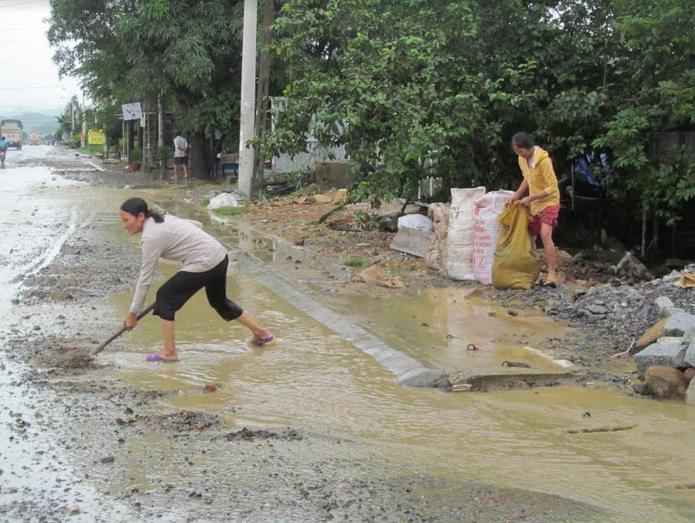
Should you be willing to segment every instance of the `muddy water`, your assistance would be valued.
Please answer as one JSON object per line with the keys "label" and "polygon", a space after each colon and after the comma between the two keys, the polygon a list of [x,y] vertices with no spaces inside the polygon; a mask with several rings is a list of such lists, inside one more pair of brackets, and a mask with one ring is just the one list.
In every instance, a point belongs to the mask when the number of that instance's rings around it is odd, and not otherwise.
{"label": "muddy water", "polygon": [[[121,379],[134,385],[177,392],[166,400],[172,408],[201,409],[220,415],[229,426],[259,425],[290,426],[310,430],[328,430],[377,443],[383,458],[399,463],[409,463],[439,476],[553,493],[615,511],[617,522],[651,513],[657,521],[685,521],[695,518],[695,492],[682,487],[692,482],[695,458],[687,449],[694,443],[695,410],[687,405],[627,398],[611,392],[588,388],[566,387],[483,394],[455,394],[397,386],[392,376],[367,356],[242,273],[232,272],[229,278],[230,295],[275,332],[279,342],[271,348],[252,348],[242,327],[220,321],[208,308],[203,295],[196,296],[181,312],[176,327],[182,362],[150,366],[141,361],[146,353],[158,349],[160,337],[156,318],[149,318],[123,342],[127,350],[103,355],[123,368]],[[362,302],[363,311],[390,342],[433,365],[465,366],[473,358],[482,359],[481,369],[503,357],[520,358],[519,343],[531,343],[539,336],[557,336],[562,328],[524,311],[515,316],[448,291],[427,290],[404,306],[396,299],[374,306]],[[130,295],[120,295],[113,301],[114,311],[125,311]],[[222,385],[217,394],[207,394],[202,391],[208,381]],[[482,349],[478,354],[466,354],[465,344],[473,342]],[[174,272],[175,266],[161,264],[163,279]],[[625,428],[621,431],[585,433],[581,430]],[[517,332],[527,332],[527,339],[515,339]],[[497,355],[485,359],[484,350]]]}
{"label": "muddy water", "polygon": [[[601,390],[568,387],[485,394],[450,394],[435,390],[400,387],[383,368],[323,325],[316,322],[244,274],[232,271],[229,277],[230,296],[275,331],[279,343],[269,348],[253,348],[243,327],[221,321],[208,308],[204,295],[195,296],[178,315],[177,332],[182,361],[175,364],[145,364],[143,355],[159,348],[160,334],[156,318],[147,318],[112,349],[105,351],[99,359],[119,365],[118,378],[136,386],[176,392],[161,399],[163,410],[197,409],[218,415],[227,426],[291,426],[305,431],[334,432],[353,439],[371,442],[388,462],[410,465],[439,477],[520,488],[556,494],[611,510],[615,521],[626,521],[649,514],[654,521],[687,521],[695,518],[695,495],[692,490],[675,488],[692,482],[695,458],[688,450],[695,442],[692,428],[695,410],[685,405],[632,399]],[[517,358],[516,348],[534,339],[515,339],[516,331],[527,330],[555,336],[557,327],[523,311],[517,316],[468,300],[448,291],[427,290],[404,306],[399,300],[359,305],[374,324],[372,330],[431,366],[465,366],[473,358],[482,359],[481,368],[506,355]],[[62,218],[55,224],[59,231],[69,231],[72,209],[68,202],[82,201],[98,211],[92,219],[113,224],[113,241],[133,243],[133,261],[137,261],[137,242],[120,231],[112,210],[130,192],[82,189],[48,195]],[[135,464],[150,455],[148,441],[132,438],[125,443]],[[122,293],[111,301],[116,328],[131,297]],[[164,455],[148,463],[165,471],[174,458]],[[578,429],[633,427],[619,432],[575,433]],[[137,194],[166,202],[170,195],[150,189]],[[147,481],[134,469],[130,478],[113,478],[114,483]],[[202,213],[191,213],[188,206],[179,203],[176,213],[201,219]],[[479,355],[464,354],[465,344],[474,342],[482,349]],[[208,381],[221,384],[217,394],[207,394],[202,390]],[[162,281],[177,269],[173,265],[161,264]],[[486,362],[484,350],[497,355]],[[236,231],[229,229],[228,238],[236,238]]]}
{"label": "muddy water", "polygon": [[[36,406],[56,400],[49,392],[38,395],[22,378],[24,367],[10,355],[0,352],[0,475],[3,479],[0,492],[0,508],[23,511],[22,504],[30,497],[35,508],[39,506],[48,519],[58,520],[71,515],[74,521],[89,521],[74,508],[78,505],[91,508],[95,512],[103,508],[115,514],[128,512],[113,501],[103,499],[93,488],[84,484],[84,477],[73,466],[68,455],[56,448],[45,419]],[[39,271],[51,263],[72,233],[89,219],[90,212],[85,212],[82,203],[71,198],[54,198],[56,192],[73,192],[80,186],[53,175],[49,168],[27,164],[27,160],[43,158],[50,154],[49,147],[34,147],[29,151],[9,151],[5,169],[0,170],[0,223],[2,227],[2,239],[0,243],[0,349],[4,349],[6,328],[16,317],[14,301],[22,279]]]}

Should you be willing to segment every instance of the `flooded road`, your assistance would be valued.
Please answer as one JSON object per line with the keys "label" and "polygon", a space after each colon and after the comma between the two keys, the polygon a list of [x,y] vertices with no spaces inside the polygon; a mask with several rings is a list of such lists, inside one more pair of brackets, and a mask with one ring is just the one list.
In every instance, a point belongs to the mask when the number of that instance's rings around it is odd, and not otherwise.
{"label": "flooded road", "polygon": [[[253,348],[243,327],[221,321],[210,309],[203,295],[196,295],[176,318],[180,363],[147,365],[143,357],[160,346],[158,319],[150,317],[99,356],[100,367],[83,374],[58,378],[62,386],[80,391],[123,386],[152,395],[114,396],[111,391],[99,408],[119,408],[126,425],[113,423],[116,415],[98,411],[108,422],[88,416],[71,435],[75,443],[68,451],[50,447],[51,430],[31,406],[51,392],[18,382],[24,367],[2,351],[0,436],[2,440],[0,505],[7,507],[27,499],[59,498],[63,516],[80,507],[72,517],[93,520],[96,502],[111,519],[148,520],[132,497],[147,492],[165,520],[221,520],[286,521],[342,519],[407,521],[410,517],[395,507],[415,493],[423,506],[430,502],[438,519],[412,514],[414,520],[469,521],[629,521],[649,515],[652,521],[690,521],[695,519],[695,491],[691,489],[695,459],[689,449],[695,441],[695,408],[683,404],[627,398],[605,389],[558,387],[506,392],[454,394],[435,389],[402,387],[383,366],[327,327],[301,311],[242,270],[229,273],[230,296],[275,332],[279,343],[269,348]],[[0,196],[0,218],[6,232],[0,249],[3,343],[22,334],[20,324],[35,325],[58,336],[65,327],[51,323],[54,305],[13,303],[22,279],[47,267],[80,231],[99,226],[107,243],[123,246],[127,262],[137,266],[137,241],[120,230],[115,209],[134,191],[88,187],[65,181],[40,163],[52,150],[24,150],[38,163],[0,171],[5,190]],[[389,298],[379,303],[345,303],[371,332],[431,368],[455,369],[474,363],[481,369],[496,367],[501,358],[525,358],[520,351],[540,336],[556,336],[563,328],[525,310],[512,315],[453,290],[427,289],[403,299]],[[66,320],[81,314],[95,324],[90,335],[96,342],[118,328],[130,300],[128,291],[84,303],[65,303]],[[160,203],[174,214],[199,219],[231,248],[237,235],[233,227],[211,226],[204,213],[185,203],[183,189],[144,189],[136,195]],[[300,444],[289,438],[254,442],[252,447],[230,447],[216,430],[230,432],[246,427],[279,430],[290,427],[304,436]],[[146,415],[174,415],[183,411],[204,413],[196,421],[212,428],[169,438]],[[310,512],[301,500],[313,500],[311,478],[331,478],[336,509]],[[377,492],[392,512],[370,512],[363,498],[350,498],[363,485]],[[471,513],[453,511],[452,499],[460,499],[479,510]],[[159,284],[176,270],[176,265],[161,263]],[[586,433],[581,430],[612,427],[625,431]],[[211,381],[221,386],[213,395],[203,390]],[[51,492],[49,487],[66,482],[72,489]],[[39,434],[24,441],[17,427]],[[99,462],[106,456],[116,456],[110,469]],[[465,349],[472,342],[482,350],[475,355]],[[65,429],[56,424],[57,438],[66,438]],[[300,492],[297,505],[285,502]],[[82,392],[86,412],[94,411]],[[40,450],[51,448],[51,460]],[[43,473],[43,486],[33,486]]]}

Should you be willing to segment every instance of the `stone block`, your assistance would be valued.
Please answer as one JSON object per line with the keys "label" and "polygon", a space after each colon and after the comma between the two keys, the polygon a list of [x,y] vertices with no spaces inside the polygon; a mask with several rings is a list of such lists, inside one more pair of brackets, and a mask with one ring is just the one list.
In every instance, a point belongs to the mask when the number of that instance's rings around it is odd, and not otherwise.
{"label": "stone block", "polygon": [[666,309],[674,308],[675,306],[671,299],[665,296],[660,296],[654,300],[654,306],[659,316],[664,317]]}
{"label": "stone block", "polygon": [[645,374],[645,384],[649,393],[653,395],[658,399],[670,400],[685,399],[688,386],[686,379],[683,373],[677,369],[667,366],[657,366],[647,367]]}
{"label": "stone block", "polygon": [[686,350],[686,346],[681,338],[677,337],[664,337],[635,355],[634,359],[640,373],[644,373],[647,367],[657,365],[673,367],[679,367],[684,366],[684,359]]}
{"label": "stone block", "polygon": [[605,315],[608,313],[608,309],[605,306],[592,304],[585,307],[585,311],[586,310],[592,314],[597,315]]}
{"label": "stone block", "polygon": [[332,188],[346,188],[353,184],[357,178],[358,166],[356,162],[348,160],[328,160],[316,162],[314,169],[315,169],[316,183],[323,192]]}
{"label": "stone block", "polygon": [[665,336],[684,336],[686,332],[695,330],[695,316],[684,312],[682,313],[678,313],[668,317],[664,332]]}
{"label": "stone block", "polygon": [[660,320],[655,324],[646,330],[635,343],[634,351],[638,352],[644,349],[656,341],[664,335],[664,330],[667,322],[666,318]]}
{"label": "stone block", "polygon": [[682,309],[677,307],[669,307],[671,308],[667,308],[662,311],[661,317],[667,318],[678,314],[683,314],[687,313]]}
{"label": "stone block", "polygon": [[419,257],[424,258],[434,237],[434,232],[404,227],[400,227],[389,248]]}
{"label": "stone block", "polygon": [[684,358],[684,365],[688,366],[695,367],[695,340],[689,340],[685,353]]}

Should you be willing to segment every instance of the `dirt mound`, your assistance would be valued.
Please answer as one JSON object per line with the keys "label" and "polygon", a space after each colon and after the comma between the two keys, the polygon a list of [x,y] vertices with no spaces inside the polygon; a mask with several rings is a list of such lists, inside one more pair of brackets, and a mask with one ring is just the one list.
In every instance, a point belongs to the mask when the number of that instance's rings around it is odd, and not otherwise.
{"label": "dirt mound", "polygon": [[58,345],[35,355],[34,360],[37,365],[41,367],[68,369],[81,369],[94,367],[94,359],[89,350],[82,347]]}
{"label": "dirt mound", "polygon": [[135,422],[143,422],[151,428],[177,432],[200,431],[216,425],[220,424],[220,420],[218,416],[200,412],[184,411],[180,411],[172,414],[154,416],[136,417]]}
{"label": "dirt mound", "polygon": [[229,433],[224,436],[225,439],[229,441],[237,441],[241,440],[246,441],[262,440],[266,439],[283,440],[300,440],[304,438],[294,429],[290,428],[277,432],[263,429],[253,430],[245,427],[238,431]]}

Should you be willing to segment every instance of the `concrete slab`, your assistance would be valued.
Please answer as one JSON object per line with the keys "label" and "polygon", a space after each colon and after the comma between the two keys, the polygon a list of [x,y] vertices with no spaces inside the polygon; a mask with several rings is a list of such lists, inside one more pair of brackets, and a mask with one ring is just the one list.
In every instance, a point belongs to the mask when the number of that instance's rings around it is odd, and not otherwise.
{"label": "concrete slab", "polygon": [[419,257],[424,258],[435,236],[434,232],[404,227],[400,227],[389,248]]}
{"label": "concrete slab", "polygon": [[543,387],[563,385],[569,385],[578,382],[579,378],[575,374],[567,372],[562,374],[550,373],[532,373],[515,375],[513,374],[495,374],[460,376],[450,378],[450,390],[453,392],[488,392],[498,390],[523,389],[534,387]]}

